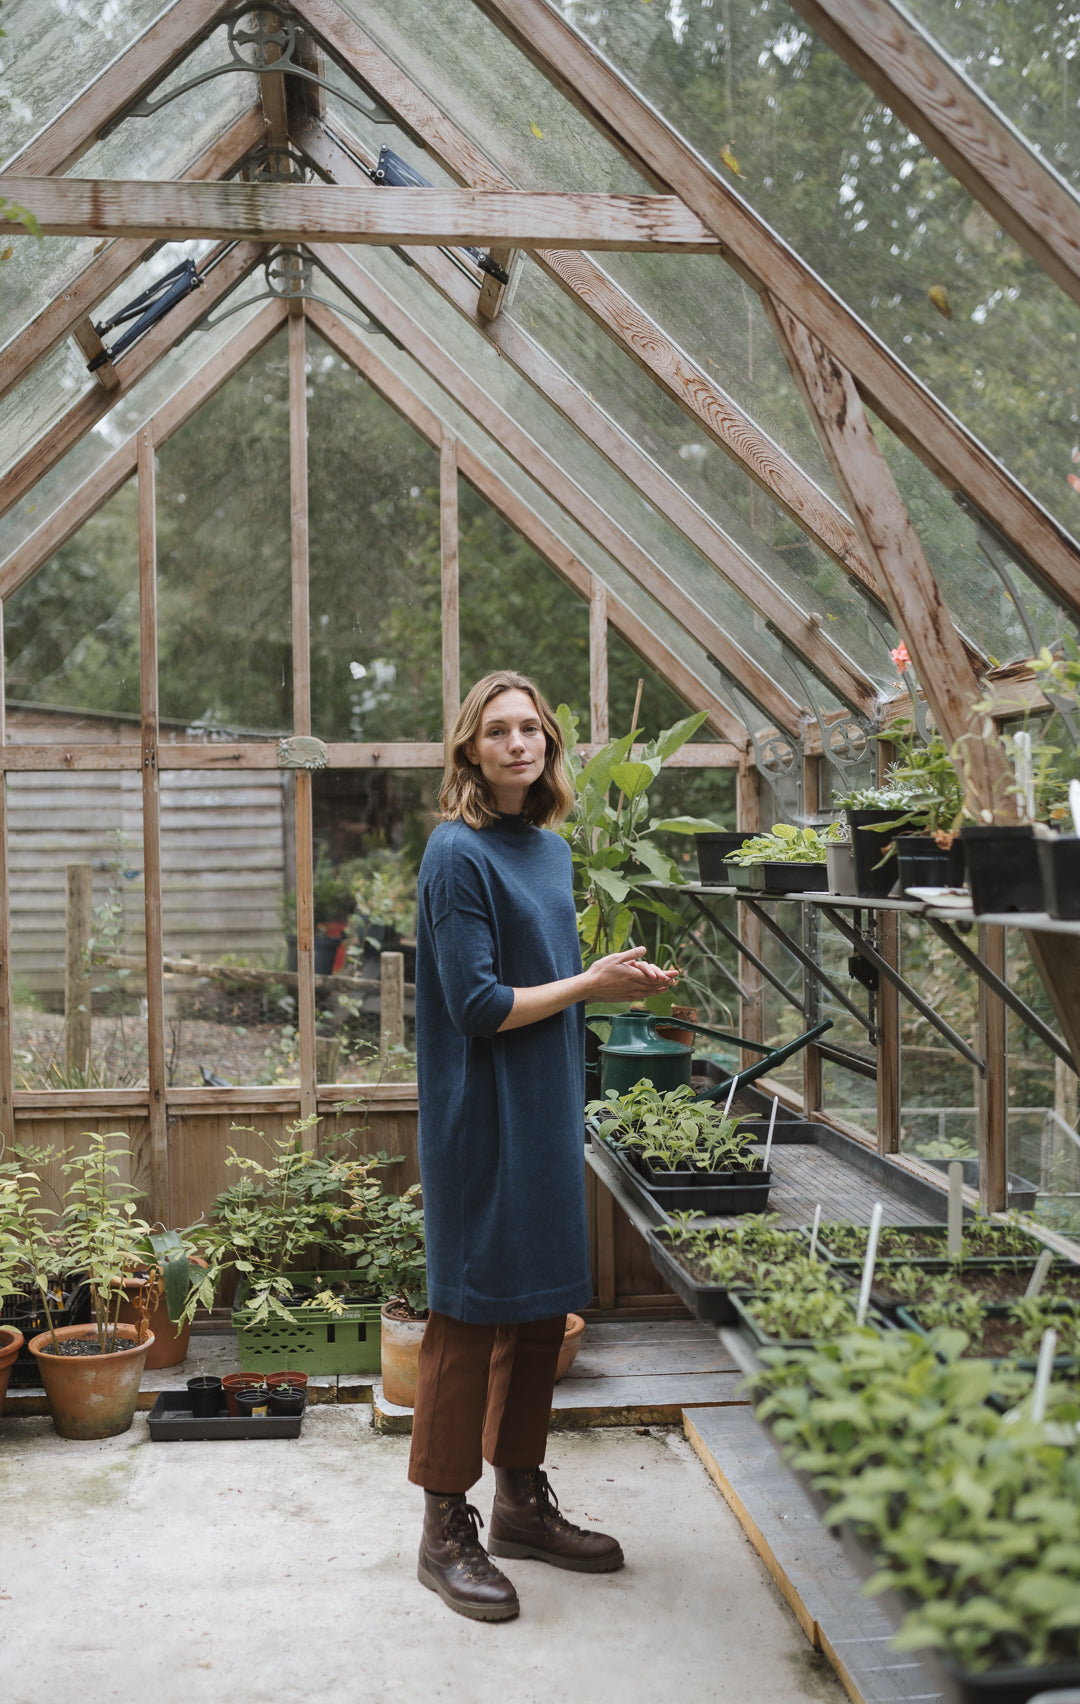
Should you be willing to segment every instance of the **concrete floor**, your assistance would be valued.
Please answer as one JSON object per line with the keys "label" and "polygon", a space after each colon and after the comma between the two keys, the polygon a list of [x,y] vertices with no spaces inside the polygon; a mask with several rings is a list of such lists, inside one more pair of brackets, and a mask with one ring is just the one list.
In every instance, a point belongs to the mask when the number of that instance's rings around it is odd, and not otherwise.
{"label": "concrete floor", "polygon": [[[405,1481],[408,1439],[374,1433],[369,1406],[325,1405],[308,1410],[300,1440],[273,1442],[152,1443],[141,1413],[128,1435],[96,1444],[60,1440],[45,1417],[0,1421],[0,1697],[4,1704],[102,1704],[143,1698],[157,1704],[421,1704],[636,1704],[665,1697],[701,1704],[842,1704],[845,1695],[828,1664],[812,1650],[731,1513],[679,1431],[623,1428],[553,1434],[546,1465],[570,1517],[619,1534],[629,1563],[618,1575],[582,1577],[529,1561],[505,1564],[524,1603],[520,1619],[498,1627],[466,1622],[415,1582],[415,1561],[422,1494]],[[492,1492],[489,1472],[473,1496],[486,1520]]]}

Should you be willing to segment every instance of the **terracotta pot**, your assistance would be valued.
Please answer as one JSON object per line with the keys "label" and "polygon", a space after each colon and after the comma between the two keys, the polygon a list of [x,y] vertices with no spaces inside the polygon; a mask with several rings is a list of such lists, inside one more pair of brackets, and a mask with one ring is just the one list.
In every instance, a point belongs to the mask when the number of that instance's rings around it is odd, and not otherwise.
{"label": "terracotta pot", "polygon": [[556,1383],[564,1378],[569,1371],[579,1349],[585,1328],[585,1321],[577,1314],[567,1313],[566,1329],[559,1357],[556,1375]]}
{"label": "terracotta pot", "polygon": [[696,1033],[691,1029],[678,1028],[678,1021],[689,1024],[696,1024],[698,1020],[698,1009],[684,1006],[672,1006],[670,1020],[662,1023],[658,1019],[655,1027],[657,1034],[667,1040],[676,1042],[686,1047],[693,1048]]}
{"label": "terracotta pot", "polygon": [[[181,1327],[173,1323],[169,1316],[163,1296],[148,1313],[148,1324],[155,1340],[146,1360],[147,1371],[178,1366],[187,1358],[191,1329],[190,1320]],[[119,1306],[120,1323],[137,1324],[137,1313],[133,1301],[124,1300]],[[146,1278],[134,1276],[124,1280],[123,1286],[127,1295],[132,1295],[149,1282]],[[192,1263],[205,1267],[205,1261],[193,1256]]]}
{"label": "terracotta pot", "polygon": [[[142,1374],[153,1337],[135,1348],[101,1355],[66,1356],[49,1353],[51,1334],[47,1331],[30,1340],[29,1350],[35,1356],[56,1431],[63,1437],[78,1439],[99,1439],[121,1434],[130,1428],[137,1403]],[[60,1341],[97,1338],[95,1325],[59,1327],[55,1335]],[[136,1327],[120,1324],[116,1333],[134,1344]]]}
{"label": "terracotta pot", "polygon": [[269,1382],[275,1375],[270,1375],[266,1378],[259,1372],[238,1372],[223,1376],[222,1383],[228,1413],[235,1417],[239,1415],[239,1409],[236,1402],[236,1394],[237,1390]]}
{"label": "terracotta pot", "polygon": [[12,1366],[25,1340],[23,1334],[13,1326],[0,1326],[0,1413],[2,1413],[4,1400]]}
{"label": "terracotta pot", "polygon": [[415,1403],[418,1355],[426,1324],[426,1319],[396,1318],[387,1313],[387,1303],[381,1310],[381,1376],[384,1396],[387,1401],[398,1406],[412,1408]]}

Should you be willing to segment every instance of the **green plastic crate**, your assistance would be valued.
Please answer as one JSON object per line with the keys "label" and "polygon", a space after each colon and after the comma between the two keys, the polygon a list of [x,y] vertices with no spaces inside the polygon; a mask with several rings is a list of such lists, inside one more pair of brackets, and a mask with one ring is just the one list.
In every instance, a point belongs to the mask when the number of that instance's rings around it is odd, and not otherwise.
{"label": "green plastic crate", "polygon": [[[347,1306],[339,1316],[308,1309],[290,1309],[290,1321],[272,1315],[265,1324],[251,1325],[243,1304],[245,1288],[242,1284],[237,1307],[230,1316],[237,1333],[241,1369],[245,1371],[270,1371],[288,1368],[315,1374],[378,1374],[381,1364],[381,1315],[378,1301]],[[313,1285],[317,1279],[326,1283],[342,1281],[354,1276],[346,1272],[334,1271],[317,1274],[300,1272],[291,1275],[299,1285]]]}

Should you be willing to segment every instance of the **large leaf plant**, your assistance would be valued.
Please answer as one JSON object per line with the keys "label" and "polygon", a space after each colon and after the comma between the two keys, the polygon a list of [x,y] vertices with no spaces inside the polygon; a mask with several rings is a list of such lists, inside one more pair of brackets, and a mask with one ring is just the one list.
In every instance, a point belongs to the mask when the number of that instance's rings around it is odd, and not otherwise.
{"label": "large leaf plant", "polygon": [[692,834],[715,831],[717,823],[692,816],[651,816],[648,792],[666,762],[693,736],[706,719],[704,712],[690,716],[662,731],[635,754],[632,749],[640,728],[606,744],[584,764],[577,756],[578,723],[564,703],[556,712],[564,735],[568,768],[578,806],[561,831],[571,846],[580,937],[585,964],[631,945],[636,918],[649,917],[660,921],[659,938],[682,935],[686,925],[660,892],[645,885],[656,881],[677,888],[685,879],[656,836],[668,833]]}

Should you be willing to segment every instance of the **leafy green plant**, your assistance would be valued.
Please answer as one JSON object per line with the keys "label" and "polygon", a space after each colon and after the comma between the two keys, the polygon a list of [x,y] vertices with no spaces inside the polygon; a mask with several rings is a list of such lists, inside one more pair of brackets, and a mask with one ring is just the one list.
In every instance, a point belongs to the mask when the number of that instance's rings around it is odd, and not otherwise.
{"label": "leafy green plant", "polygon": [[739,1131],[740,1118],[725,1118],[714,1102],[697,1100],[691,1087],[684,1084],[672,1090],[658,1091],[649,1079],[643,1079],[627,1091],[608,1090],[604,1098],[587,1103],[586,1115],[596,1119],[599,1134],[617,1146],[640,1153],[642,1157],[666,1169],[689,1168],[712,1172],[725,1169],[752,1170],[759,1164],[748,1151],[755,1139],[752,1133]]}
{"label": "leafy green plant", "polygon": [[657,840],[657,834],[713,832],[717,826],[713,821],[685,816],[666,818],[650,816],[648,790],[665,764],[693,735],[706,719],[705,712],[683,719],[644,745],[638,758],[631,751],[640,729],[607,744],[583,765],[577,756],[578,724],[565,703],[556,711],[566,744],[567,767],[577,800],[577,809],[560,830],[571,846],[579,930],[586,962],[626,947],[637,913],[655,918],[680,935],[687,925],[658,894],[648,892],[644,884],[655,880],[677,888],[686,880]]}
{"label": "leafy green plant", "polygon": [[[253,1323],[262,1324],[272,1315],[291,1318],[285,1300],[292,1292],[290,1272],[347,1268],[370,1278],[373,1292],[383,1282],[409,1284],[418,1295],[416,1241],[420,1233],[415,1186],[401,1198],[384,1189],[374,1174],[403,1160],[401,1155],[320,1153],[304,1146],[304,1135],[320,1121],[314,1116],[293,1122],[276,1141],[249,1127],[232,1127],[261,1138],[270,1152],[266,1162],[242,1154],[230,1145],[226,1164],[241,1174],[237,1182],[217,1197],[209,1212],[205,1243],[215,1271],[229,1264],[245,1279],[244,1309]],[[347,1145],[357,1133],[350,1130],[337,1140]]]}
{"label": "leafy green plant", "polygon": [[[1016,1213],[1004,1220],[994,1219],[977,1214],[963,1223],[961,1258],[989,1256],[1037,1255],[1043,1246],[1022,1224]],[[948,1258],[945,1236],[928,1227],[897,1227],[885,1225],[881,1228],[877,1252],[880,1258]],[[820,1246],[838,1259],[862,1259],[866,1252],[868,1233],[867,1226],[839,1223],[821,1225],[819,1236]]]}
{"label": "leafy green plant", "polygon": [[774,1289],[755,1289],[746,1300],[746,1311],[765,1334],[780,1340],[818,1340],[849,1331],[855,1326],[855,1292],[808,1258],[805,1263],[785,1271]]}
{"label": "leafy green plant", "polygon": [[354,908],[360,917],[362,928],[391,928],[399,935],[413,935],[416,929],[417,875],[412,865],[391,850],[381,849],[354,860],[345,868],[351,887]]}
{"label": "leafy green plant", "polygon": [[750,1215],[721,1227],[693,1213],[674,1213],[665,1237],[672,1253],[698,1280],[719,1285],[773,1289],[789,1278],[797,1279],[811,1262],[799,1232],[779,1228],[775,1215]]}
{"label": "leafy green plant", "polygon": [[878,737],[890,741],[897,754],[888,771],[886,787],[903,789],[907,799],[895,822],[881,825],[880,832],[893,833],[904,830],[932,837],[941,848],[949,849],[958,834],[965,811],[963,783],[943,738],[935,729],[924,742],[911,722],[902,721],[892,724]]}
{"label": "leafy green plant", "polygon": [[1052,1385],[1045,1423],[1034,1422],[1022,1409],[1004,1418],[985,1404],[992,1388],[1001,1388],[1009,1374],[985,1361],[962,1359],[963,1333],[945,1331],[926,1341],[907,1333],[850,1333],[799,1354],[765,1352],[769,1365],[751,1381],[758,1418],[770,1425],[795,1469],[806,1473],[829,1502],[828,1524],[850,1524],[878,1564],[869,1591],[894,1589],[912,1606],[896,1642],[902,1648],[938,1647],[965,1667],[979,1669],[1001,1660],[1041,1665],[1075,1657],[1080,1615],[1080,1404],[1069,1388]]}
{"label": "leafy green plant", "polygon": [[726,856],[725,861],[743,867],[770,862],[794,863],[823,865],[826,861],[826,850],[829,845],[839,843],[843,837],[836,825],[830,825],[820,832],[813,827],[797,828],[787,824],[775,824],[770,832],[745,840],[740,848]]}
{"label": "leafy green plant", "polygon": [[847,811],[882,810],[906,810],[913,790],[909,785],[888,781],[878,786],[853,788],[843,793],[834,793],[832,801],[835,808]]}

